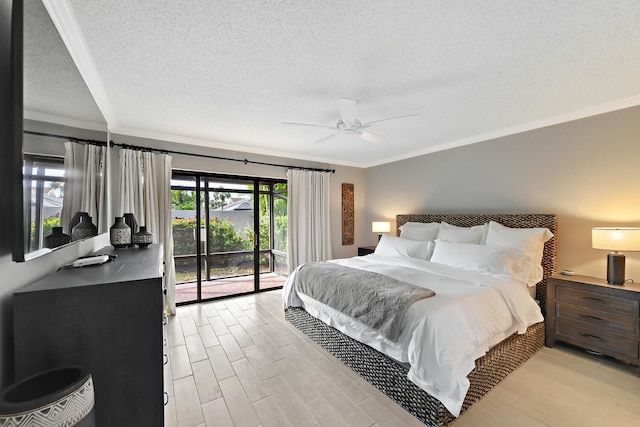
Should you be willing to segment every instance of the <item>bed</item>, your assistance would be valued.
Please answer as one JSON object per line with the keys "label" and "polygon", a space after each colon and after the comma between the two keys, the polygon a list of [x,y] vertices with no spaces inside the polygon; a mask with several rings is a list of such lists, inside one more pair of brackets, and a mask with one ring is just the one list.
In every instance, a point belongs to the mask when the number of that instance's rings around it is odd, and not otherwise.
{"label": "bed", "polygon": [[[396,402],[425,424],[431,426],[445,426],[457,419],[442,402],[408,379],[411,374],[411,366],[386,355],[370,346],[348,336],[308,313],[305,309],[286,304],[285,316],[287,320]],[[541,321],[528,327],[524,333],[514,333],[497,343],[492,343],[488,352],[475,361],[475,366],[466,377],[469,384],[458,411],[452,411],[459,416],[544,345],[544,326]],[[511,228],[547,228],[554,236],[544,244],[541,264],[543,277],[535,286],[535,298],[544,314],[546,278],[556,272],[556,252],[557,216],[550,214],[415,214],[395,216],[398,237],[401,227],[408,223],[422,223],[445,222],[454,226],[464,227],[479,226],[493,221]]]}

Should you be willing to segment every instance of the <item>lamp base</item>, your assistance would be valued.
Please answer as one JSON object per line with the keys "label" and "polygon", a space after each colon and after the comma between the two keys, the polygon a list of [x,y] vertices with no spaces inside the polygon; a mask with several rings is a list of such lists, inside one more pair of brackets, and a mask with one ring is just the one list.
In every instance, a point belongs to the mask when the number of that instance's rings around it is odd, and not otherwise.
{"label": "lamp base", "polygon": [[609,284],[622,285],[625,280],[625,255],[620,253],[608,253],[607,272],[607,281]]}
{"label": "lamp base", "polygon": [[381,240],[382,234],[378,234],[378,242]]}

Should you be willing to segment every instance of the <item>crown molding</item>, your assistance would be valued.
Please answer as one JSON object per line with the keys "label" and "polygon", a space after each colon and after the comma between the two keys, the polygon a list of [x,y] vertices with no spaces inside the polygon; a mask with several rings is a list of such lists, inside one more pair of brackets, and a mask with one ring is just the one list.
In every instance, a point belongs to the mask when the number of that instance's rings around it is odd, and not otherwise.
{"label": "crown molding", "polygon": [[[117,135],[128,136],[176,143],[181,144],[205,147],[211,149],[225,150],[244,153],[277,157],[294,160],[302,160],[323,163],[329,166],[342,166],[363,168],[363,165],[351,162],[336,161],[335,159],[300,155],[296,154],[296,157],[292,157],[290,152],[283,152],[246,146],[237,144],[219,142],[203,139],[170,134],[140,129],[121,127],[110,127],[109,130],[112,136]],[[178,147],[175,151],[179,151]]]}
{"label": "crown molding", "polygon": [[427,148],[388,158],[381,161],[368,163],[360,166],[366,168],[378,166],[450,149],[521,133],[542,128],[578,120],[615,111],[633,107],[640,105],[640,95],[636,95],[596,106],[582,109],[515,126],[460,139],[433,145]]}
{"label": "crown molding", "polygon": [[107,127],[106,123],[103,123],[88,121],[73,119],[52,114],[28,110],[25,110],[23,115],[24,119],[33,120],[43,122],[50,123],[83,129],[106,132],[107,131]]}

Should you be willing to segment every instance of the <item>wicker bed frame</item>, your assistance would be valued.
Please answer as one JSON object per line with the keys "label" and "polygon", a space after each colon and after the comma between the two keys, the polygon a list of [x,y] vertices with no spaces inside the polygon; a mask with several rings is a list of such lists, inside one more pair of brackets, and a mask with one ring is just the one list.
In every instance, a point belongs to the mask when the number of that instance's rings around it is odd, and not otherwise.
{"label": "wicker bed frame", "polygon": [[[301,308],[288,308],[285,313],[287,320],[369,382],[428,426],[445,426],[456,420],[439,401],[428,394],[407,379],[408,367],[365,345],[345,335],[313,317]],[[462,413],[536,353],[544,344],[544,323],[539,323],[529,328],[526,333],[521,335],[515,334],[490,349],[488,353],[476,361],[474,370],[468,375],[471,384],[462,407]],[[407,222],[438,222],[445,221],[450,224],[467,227],[494,221],[513,228],[546,227],[557,237],[557,216],[552,214],[413,214],[415,215],[396,215],[397,235],[400,227]],[[545,244],[542,263],[545,278],[536,286],[536,295],[544,314],[546,285],[546,278],[556,272],[557,241],[555,236]]]}

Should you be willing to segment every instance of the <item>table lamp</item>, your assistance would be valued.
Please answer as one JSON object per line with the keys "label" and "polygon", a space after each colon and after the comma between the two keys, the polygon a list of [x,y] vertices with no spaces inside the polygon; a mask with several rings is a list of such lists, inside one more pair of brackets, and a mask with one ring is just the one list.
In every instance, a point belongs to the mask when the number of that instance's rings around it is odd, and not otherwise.
{"label": "table lamp", "polygon": [[386,233],[390,232],[390,222],[372,222],[372,232],[375,232],[379,233],[378,236],[378,240],[379,242],[382,236],[382,233]]}
{"label": "table lamp", "polygon": [[618,251],[640,251],[640,228],[622,227],[597,227],[592,229],[592,247],[596,249],[604,249],[614,251],[608,254],[607,271],[607,282],[611,284],[623,284],[625,280],[625,254]]}

